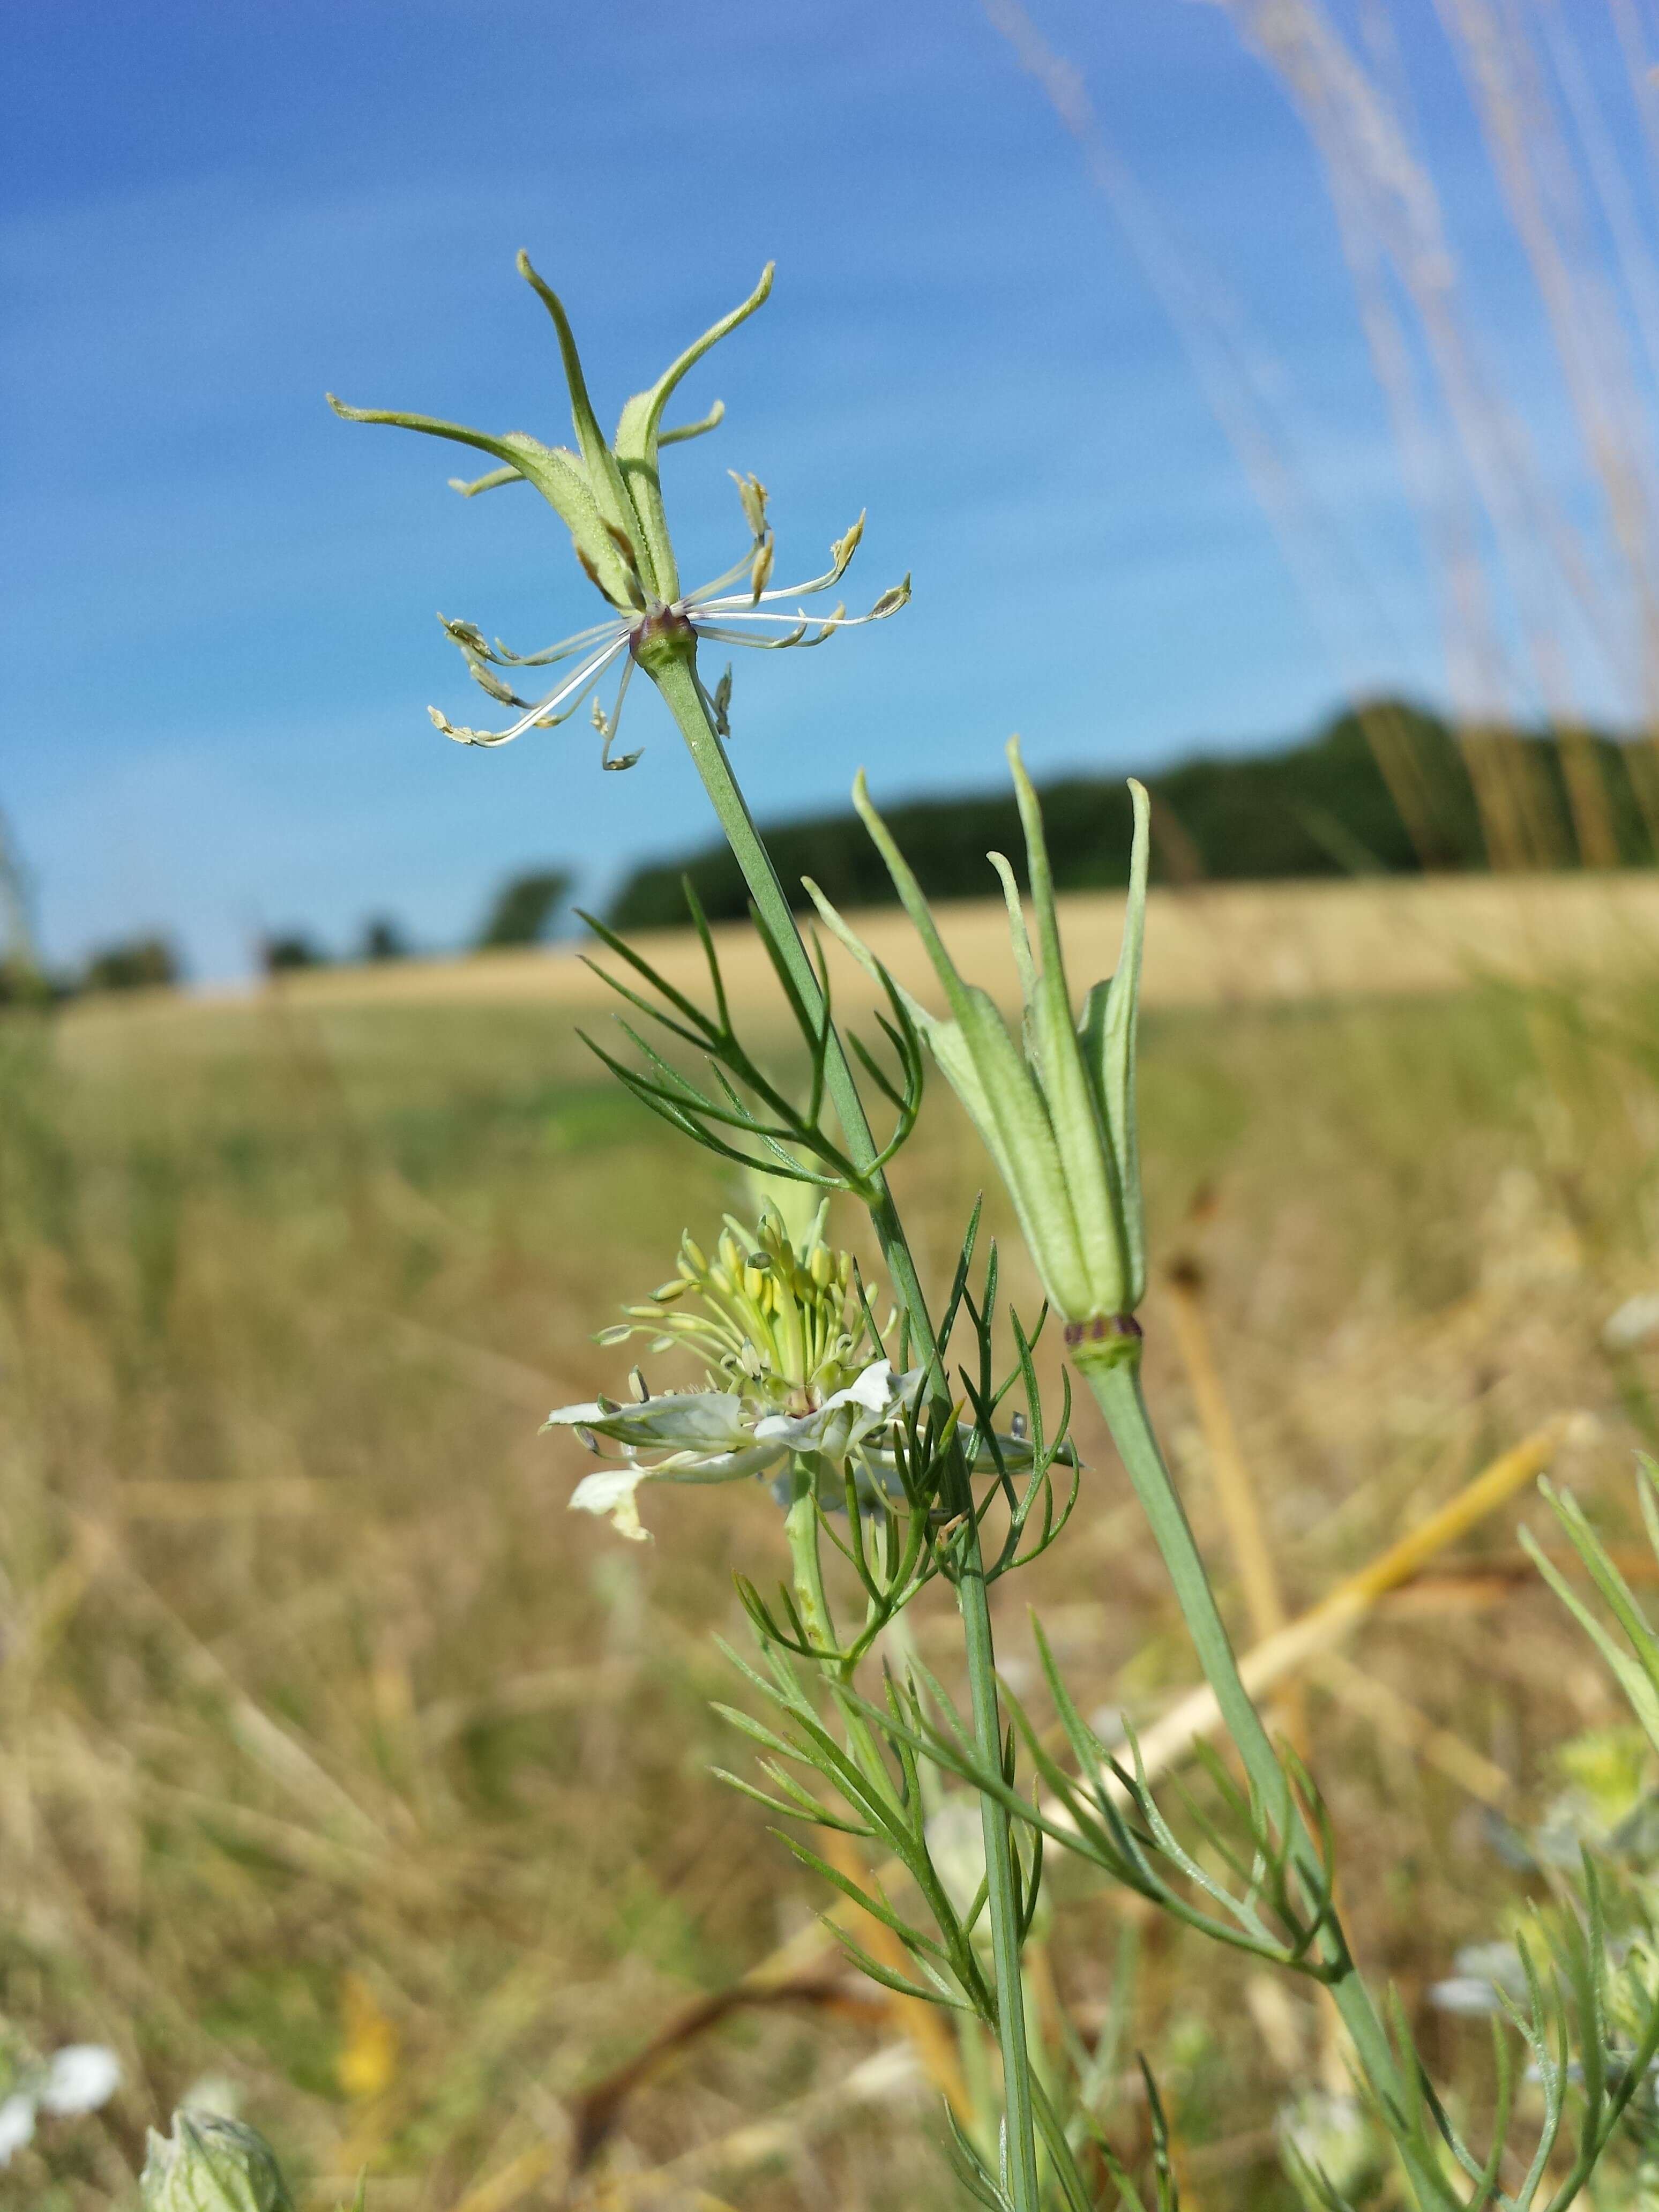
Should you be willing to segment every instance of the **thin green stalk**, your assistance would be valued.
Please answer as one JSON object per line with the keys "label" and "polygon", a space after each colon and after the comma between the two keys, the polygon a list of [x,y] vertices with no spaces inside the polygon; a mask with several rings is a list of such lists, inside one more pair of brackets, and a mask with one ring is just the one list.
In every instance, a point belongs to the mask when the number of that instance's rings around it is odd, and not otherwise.
{"label": "thin green stalk", "polygon": [[[1107,1423],[1159,1548],[1205,1675],[1217,1698],[1223,1722],[1256,1790],[1269,1807],[1281,1801],[1285,1785],[1278,1757],[1243,1680],[1190,1525],[1163,1455],[1141,1389],[1138,1358],[1089,1358],[1086,1345],[1073,1355]],[[1339,1969],[1329,1985],[1366,2077],[1388,2106],[1404,2112],[1409,2103],[1385,2029],[1334,1914],[1320,1944],[1325,1962]],[[1445,2194],[1401,2145],[1418,2199],[1424,2204],[1443,2205]],[[1297,1856],[1312,1878],[1321,1878],[1314,1839],[1295,1808]]]}
{"label": "thin green stalk", "polygon": [[828,1653],[837,1647],[837,1638],[823,1577],[814,1471],[811,1462],[798,1457],[793,1462],[793,1495],[786,1516],[786,1534],[791,1555],[795,1596],[809,1641]]}
{"label": "thin green stalk", "polygon": [[[690,652],[665,648],[641,659],[676,720],[759,913],[781,953],[794,987],[814,1020],[823,1013],[823,992],[780,880],[734,776],[696,681]],[[1015,2212],[1040,2212],[1035,2126],[1020,1965],[1021,1948],[1010,1816],[988,1796],[981,1798],[1006,2118],[1007,2182]],[[868,1209],[891,1283],[908,1316],[912,1339],[929,1364],[933,1393],[948,1403],[948,1385],[918,1273],[884,1176],[876,1164],[879,1155],[845,1050],[833,1025],[828,1036],[824,1079],[852,1160],[869,1183]],[[953,1510],[968,1516],[960,1542],[957,1592],[963,1624],[975,1746],[981,1759],[1000,1766],[1003,1734],[988,1591],[967,1474],[957,1460]]]}

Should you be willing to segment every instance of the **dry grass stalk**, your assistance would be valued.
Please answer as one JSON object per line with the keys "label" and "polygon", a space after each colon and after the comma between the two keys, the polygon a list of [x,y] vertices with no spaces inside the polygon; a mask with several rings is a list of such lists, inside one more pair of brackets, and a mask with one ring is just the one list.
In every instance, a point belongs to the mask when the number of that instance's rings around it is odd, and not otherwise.
{"label": "dry grass stalk", "polygon": [[[1629,773],[1650,836],[1659,838],[1659,539],[1652,376],[1659,352],[1659,297],[1651,216],[1583,55],[1584,27],[1567,9],[1441,0],[1439,15],[1471,92],[1490,168],[1537,287],[1539,339],[1560,370],[1595,518],[1586,525],[1517,380],[1492,374],[1434,171],[1413,120],[1413,95],[1386,21],[1374,11],[1363,41],[1320,0],[1216,0],[1280,77],[1319,158],[1444,631],[1447,678],[1491,862],[1504,868],[1619,865],[1622,854],[1602,763],[1588,736],[1589,703],[1611,686],[1644,740],[1630,747]],[[1407,738],[1364,712],[1369,684],[1357,672],[1396,651],[1366,569],[1303,461],[1284,392],[1294,384],[1236,296],[1171,230],[1113,142],[1075,63],[1053,49],[1018,0],[985,0],[986,12],[1045,93],[1180,337],[1206,400],[1227,434],[1364,724],[1378,765],[1426,865],[1435,864],[1438,800]],[[1614,0],[1615,24],[1644,128],[1655,131],[1651,74],[1634,9]],[[1513,728],[1540,707],[1556,742],[1561,796]],[[1632,330],[1644,353],[1645,383],[1632,352]]]}
{"label": "dry grass stalk", "polygon": [[[925,2075],[966,2129],[973,2126],[977,2116],[963,2069],[957,2042],[944,2011],[898,1991],[882,1992],[892,2022],[908,2036]],[[908,1978],[911,1970],[907,1953],[891,1929],[867,1913],[858,1917],[858,1940],[880,1962]],[[842,1832],[826,1831],[825,1856],[860,1887],[869,1881],[871,1871],[854,1839]]]}
{"label": "dry grass stalk", "polygon": [[[1548,866],[1567,833],[1585,865],[1608,866],[1620,857],[1602,772],[1583,737],[1586,653],[1561,628],[1568,607],[1649,738],[1655,726],[1656,595],[1653,409],[1642,398],[1626,338],[1626,309],[1644,330],[1653,322],[1654,258],[1565,10],[1540,9],[1541,57],[1522,10],[1496,11],[1483,0],[1443,0],[1440,14],[1472,91],[1492,172],[1536,282],[1544,327],[1578,422],[1584,465],[1601,496],[1604,530],[1583,531],[1547,474],[1522,407],[1485,373],[1475,324],[1429,163],[1411,124],[1407,98],[1345,36],[1320,0],[1218,0],[1283,79],[1319,153],[1354,279],[1361,315],[1446,605],[1453,684],[1472,733],[1496,722],[1531,685],[1557,733],[1570,820],[1559,825],[1532,762],[1501,735],[1472,738],[1466,753],[1495,863]],[[1518,611],[1522,661],[1517,668],[1502,635],[1504,602]],[[1651,761],[1632,764],[1653,829]],[[1609,596],[1594,580],[1601,556],[1619,572],[1621,591]],[[1417,319],[1413,331],[1401,327],[1392,278]],[[1557,88],[1574,121],[1576,149],[1562,121]]]}
{"label": "dry grass stalk", "polygon": [[[1548,1468],[1574,1417],[1562,1414],[1499,1456],[1451,1500],[1282,1630],[1244,1654],[1240,1670],[1252,1695],[1258,1698],[1352,1633],[1386,1594],[1413,1578],[1431,1559],[1472,1529]],[[1214,1694],[1206,1687],[1192,1692],[1140,1735],[1139,1748],[1148,1780],[1157,1779],[1220,1724]]]}
{"label": "dry grass stalk", "polygon": [[[1223,1381],[1204,1309],[1203,1271],[1188,1257],[1173,1263],[1165,1276],[1172,1328],[1206,1445],[1209,1468],[1238,1571],[1254,1640],[1266,1645],[1289,1625],[1275,1559]],[[1447,1728],[1437,1727],[1401,1695],[1335,1651],[1327,1650],[1311,1668],[1315,1677],[1346,1709],[1364,1718],[1386,1737],[1423,1757],[1481,1802],[1496,1807],[1512,1793],[1510,1778]],[[1308,1717],[1299,1684],[1292,1683],[1285,1697],[1291,1735],[1305,1753]]]}
{"label": "dry grass stalk", "polygon": [[1498,1808],[1514,1796],[1513,1778],[1452,1731],[1435,1725],[1414,1705],[1374,1674],[1352,1662],[1340,1651],[1327,1650],[1312,1663],[1312,1676],[1348,1711],[1364,1718],[1382,1735],[1426,1760],[1480,1802]]}
{"label": "dry grass stalk", "polygon": [[1203,1307],[1203,1275],[1195,1261],[1181,1257],[1167,1271],[1168,1310],[1176,1345],[1207,1449],[1209,1468],[1236,1565],[1254,1640],[1260,1644],[1284,1629],[1288,1619],[1274,1555],[1216,1358]]}

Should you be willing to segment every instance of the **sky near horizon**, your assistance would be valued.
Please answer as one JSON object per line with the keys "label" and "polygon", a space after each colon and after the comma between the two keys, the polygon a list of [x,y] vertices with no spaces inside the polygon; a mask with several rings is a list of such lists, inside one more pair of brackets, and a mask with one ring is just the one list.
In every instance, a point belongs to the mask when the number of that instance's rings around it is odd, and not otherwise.
{"label": "sky near horizon", "polygon": [[[11,19],[0,244],[5,290],[3,490],[11,544],[0,809],[34,883],[43,944],[58,962],[142,927],[168,932],[199,978],[243,973],[260,933],[302,925],[339,950],[378,912],[434,947],[464,940],[506,873],[564,862],[596,900],[630,863],[707,837],[708,809],[661,706],[635,685],[623,738],[646,754],[629,775],[604,775],[585,720],[488,754],[449,744],[426,719],[428,702],[465,721],[484,706],[433,617],[437,607],[532,649],[596,618],[562,527],[528,489],[461,503],[445,486],[467,457],[408,434],[338,423],[322,394],[568,439],[551,327],[512,264],[523,246],[568,301],[603,419],[777,260],[775,295],[687,384],[687,410],[726,400],[722,428],[666,456],[665,483],[686,571],[724,568],[745,541],[727,469],[755,470],[771,489],[781,581],[810,574],[861,507],[870,520],[848,592],[870,597],[910,569],[912,607],[811,654],[736,655],[733,754],[762,819],[837,804],[860,763],[887,796],[991,784],[1015,728],[1035,770],[1128,771],[1189,751],[1297,734],[1340,701],[1345,679],[1302,601],[1180,339],[1053,107],[978,4],[573,6],[528,0],[61,0]],[[1031,0],[1032,20],[1069,59],[1161,220],[1239,295],[1295,380],[1286,397],[1311,476],[1364,543],[1382,619],[1359,677],[1435,700],[1445,695],[1438,632],[1316,163],[1279,88],[1218,9],[1180,0]],[[1427,6],[1410,0],[1401,32],[1431,89],[1423,121],[1480,261],[1492,331],[1526,319],[1489,183]]]}

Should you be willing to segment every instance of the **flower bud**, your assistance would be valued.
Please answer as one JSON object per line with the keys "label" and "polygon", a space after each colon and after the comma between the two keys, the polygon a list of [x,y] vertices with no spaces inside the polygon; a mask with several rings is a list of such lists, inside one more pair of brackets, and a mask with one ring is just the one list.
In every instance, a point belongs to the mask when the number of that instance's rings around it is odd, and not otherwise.
{"label": "flower bud", "polygon": [[241,2122],[209,2114],[181,2111],[174,2114],[173,2135],[164,2139],[151,2130],[148,2141],[148,2156],[139,2181],[142,2212],[295,2212],[273,2151],[260,2135]]}

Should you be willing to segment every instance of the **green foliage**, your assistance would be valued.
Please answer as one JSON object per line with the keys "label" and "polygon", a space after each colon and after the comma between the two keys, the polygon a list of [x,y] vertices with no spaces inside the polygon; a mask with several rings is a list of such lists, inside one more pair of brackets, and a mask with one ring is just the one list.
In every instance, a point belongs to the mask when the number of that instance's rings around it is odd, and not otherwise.
{"label": "green foliage", "polygon": [[[1407,705],[1377,707],[1411,748],[1433,801],[1426,854],[1414,847],[1357,714],[1341,714],[1305,743],[1252,753],[1206,754],[1145,778],[1153,799],[1153,880],[1288,878],[1435,869],[1475,870],[1486,864],[1478,811],[1452,730],[1437,717]],[[1016,854],[1024,843],[1014,797],[999,792],[921,799],[884,810],[886,822],[929,900],[987,896],[995,889],[984,857],[992,849]],[[1126,886],[1133,812],[1123,777],[1060,777],[1040,786],[1056,889],[1064,892]],[[851,810],[771,826],[766,841],[793,902],[807,910],[799,878],[810,873],[833,904],[843,908],[891,904],[896,895],[885,867]],[[608,917],[618,929],[674,926],[681,918],[680,878],[688,875],[711,921],[742,919],[749,896],[732,852],[724,845],[639,868],[621,887]],[[1595,745],[1626,860],[1643,863],[1651,852],[1620,744],[1601,738]],[[1540,743],[1539,756],[1561,820],[1568,817],[1554,746]]]}
{"label": "green foliage", "polygon": [[15,953],[0,957],[0,1007],[47,1006],[59,993],[60,988],[24,953]]}
{"label": "green foliage", "polygon": [[556,867],[523,872],[504,884],[497,892],[477,940],[478,950],[531,945],[549,936],[573,888],[574,878],[569,871]]}
{"label": "green foliage", "polygon": [[884,1168],[912,1133],[922,1095],[921,1048],[914,1020],[896,988],[884,979],[891,1017],[876,1017],[897,1066],[890,1074],[857,1038],[851,1042],[865,1073],[894,1113],[893,1131],[884,1148],[863,1163],[854,1159],[835,1133],[828,1115],[830,1050],[836,1044],[826,976],[820,967],[815,976],[815,1005],[801,989],[775,932],[758,915],[755,926],[774,969],[810,1067],[805,1097],[798,1102],[770,1078],[737,1033],[714,942],[689,880],[681,887],[708,965],[713,1012],[700,1008],[597,917],[583,916],[603,944],[640,977],[652,996],[644,995],[605,969],[596,972],[667,1042],[686,1047],[702,1056],[709,1086],[706,1091],[668,1061],[646,1036],[619,1016],[618,1024],[639,1053],[643,1067],[627,1066],[588,1037],[589,1047],[635,1100],[718,1156],[764,1176],[872,1195]]}
{"label": "green foliage", "polygon": [[261,948],[262,962],[267,972],[272,974],[326,964],[329,956],[307,931],[297,929],[280,932],[266,939]]}
{"label": "green foliage", "polygon": [[180,965],[173,947],[164,937],[154,933],[134,936],[99,951],[88,958],[82,987],[88,991],[118,991],[170,986],[179,979]]}
{"label": "green foliage", "polygon": [[361,941],[361,957],[366,963],[401,959],[409,957],[410,948],[407,935],[399,923],[391,916],[381,915],[370,917],[365,923]]}

